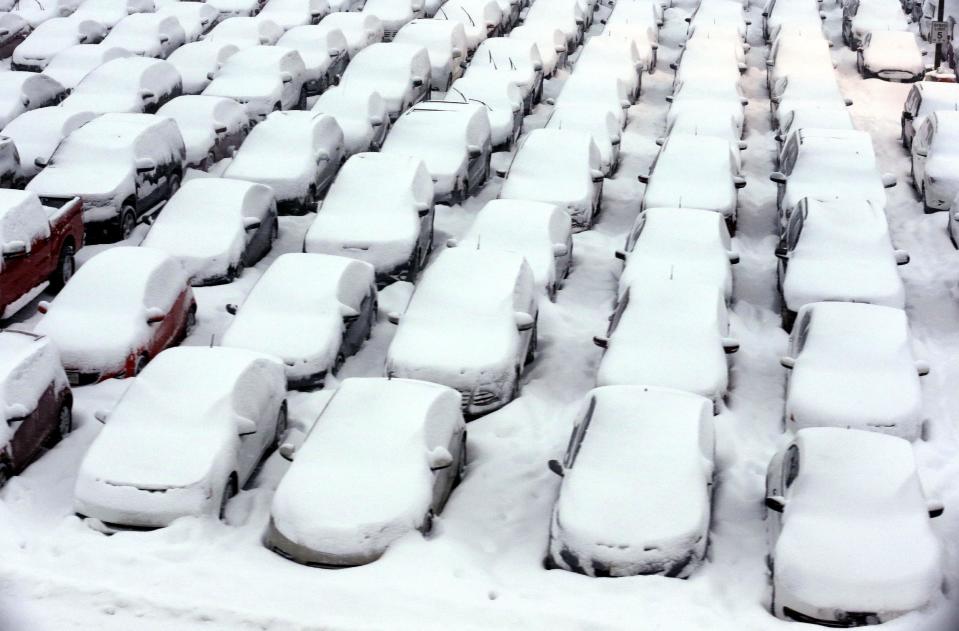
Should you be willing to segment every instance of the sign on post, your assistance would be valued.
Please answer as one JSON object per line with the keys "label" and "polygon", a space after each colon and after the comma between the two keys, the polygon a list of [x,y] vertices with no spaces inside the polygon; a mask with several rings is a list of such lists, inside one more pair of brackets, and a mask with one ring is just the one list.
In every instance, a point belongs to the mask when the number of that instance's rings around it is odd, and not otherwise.
{"label": "sign on post", "polygon": [[942,21],[932,21],[930,28],[930,36],[929,41],[933,44],[945,44],[949,39],[949,35],[948,22]]}

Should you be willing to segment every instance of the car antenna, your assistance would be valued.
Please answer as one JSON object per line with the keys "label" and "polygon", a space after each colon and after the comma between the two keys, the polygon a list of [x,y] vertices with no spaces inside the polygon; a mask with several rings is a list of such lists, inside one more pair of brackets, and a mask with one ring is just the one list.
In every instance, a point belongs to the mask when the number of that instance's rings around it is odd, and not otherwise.
{"label": "car antenna", "polygon": [[492,56],[492,52],[488,51],[489,60],[490,62],[493,66],[495,70],[498,70],[498,66]]}
{"label": "car antenna", "polygon": [[213,334],[211,334],[210,343],[210,348],[213,348],[215,344],[215,333]]}
{"label": "car antenna", "polygon": [[463,99],[464,103],[467,103],[469,100],[460,90],[454,87],[451,87],[450,90],[455,92],[460,95]]}

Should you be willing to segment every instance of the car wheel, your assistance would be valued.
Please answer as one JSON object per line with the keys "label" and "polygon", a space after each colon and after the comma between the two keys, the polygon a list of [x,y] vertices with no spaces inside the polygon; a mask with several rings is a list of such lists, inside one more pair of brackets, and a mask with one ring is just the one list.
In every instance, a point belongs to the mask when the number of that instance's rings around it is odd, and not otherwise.
{"label": "car wheel", "polygon": [[274,441],[274,449],[278,448],[288,429],[288,412],[286,403],[283,402],[278,413]]}
{"label": "car wheel", "polygon": [[3,488],[9,481],[12,476],[12,473],[7,465],[0,465],[0,488]]}
{"label": "car wheel", "polygon": [[222,493],[218,516],[222,522],[225,518],[227,505],[230,499],[238,494],[238,484],[235,475],[231,475],[226,484]]}
{"label": "car wheel", "polygon": [[148,363],[148,358],[146,354],[141,354],[138,358],[134,367],[134,371],[133,376],[139,375]]}
{"label": "car wheel", "polygon": [[44,444],[47,449],[51,448],[61,441],[67,435],[72,431],[73,425],[71,405],[67,402],[64,402],[59,409],[57,419],[57,426],[50,434]]}
{"label": "car wheel", "polygon": [[208,154],[206,160],[206,164],[204,170],[208,171],[216,162],[215,152],[212,149]]}
{"label": "car wheel", "polygon": [[176,174],[173,174],[168,177],[168,197],[172,196],[172,195],[178,191],[180,187],[181,181],[180,175]]}
{"label": "car wheel", "polygon": [[270,236],[270,243],[275,242],[278,237],[279,228],[278,225],[278,220],[275,219],[272,226]]}
{"label": "car wheel", "polygon": [[128,205],[123,207],[119,222],[118,236],[120,240],[124,240],[129,239],[137,225],[136,210],[131,206]]}
{"label": "car wheel", "polygon": [[61,250],[57,269],[54,275],[51,279],[51,288],[55,291],[60,290],[72,277],[75,271],[75,258],[74,247],[70,244],[65,244]]}
{"label": "car wheel", "polygon": [[422,532],[425,536],[432,532],[434,523],[434,511],[431,509],[429,509],[425,516],[422,528]]}

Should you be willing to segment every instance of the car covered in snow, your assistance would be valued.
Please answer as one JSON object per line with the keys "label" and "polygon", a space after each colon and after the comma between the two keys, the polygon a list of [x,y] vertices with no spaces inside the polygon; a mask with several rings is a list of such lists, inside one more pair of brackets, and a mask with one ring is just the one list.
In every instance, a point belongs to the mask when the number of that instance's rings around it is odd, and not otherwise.
{"label": "car covered in snow", "polygon": [[331,86],[337,85],[349,61],[346,41],[342,32],[336,29],[324,29],[317,25],[304,25],[291,28],[277,41],[277,46],[294,49],[298,52],[304,64],[304,89],[307,96],[320,95]]}
{"label": "car covered in snow", "polygon": [[260,11],[265,3],[265,0],[207,0],[207,4],[214,8],[218,11],[219,17],[218,21],[223,22],[236,17],[241,17],[246,18],[254,16]]}
{"label": "car covered in snow", "polygon": [[193,286],[211,285],[230,282],[237,278],[245,267],[251,267],[270,251],[279,231],[276,206],[272,190],[261,184],[211,177],[202,177],[189,180],[172,197],[155,221],[141,245],[162,250],[178,261],[186,271]]}
{"label": "car covered in snow", "polygon": [[295,27],[305,25],[315,25],[331,12],[327,0],[267,0],[257,17],[261,19],[271,20],[286,31]]}
{"label": "car covered in snow", "polygon": [[186,154],[185,167],[200,169],[207,169],[220,160],[232,156],[240,146],[250,129],[250,120],[244,107],[234,100],[224,97],[197,95],[182,95],[168,102],[157,110],[157,115],[171,118],[176,122],[184,141]]}
{"label": "car covered in snow", "polygon": [[576,61],[576,71],[603,76],[614,76],[624,81],[629,87],[630,100],[635,102],[639,97],[642,85],[642,75],[650,63],[650,55],[644,57],[637,48],[633,40],[628,38],[607,36],[592,38],[586,43]]}
{"label": "car covered in snow", "polygon": [[564,458],[548,462],[551,470],[563,478],[552,513],[545,567],[562,569],[597,577],[612,577],[655,574],[682,578],[689,576],[703,560],[708,545],[714,460],[712,404],[702,396],[671,389],[640,385],[603,386],[590,391],[577,414]]}
{"label": "car covered in snow", "polygon": [[399,538],[415,530],[429,533],[434,516],[440,513],[466,468],[466,432],[457,391],[441,385],[407,379],[354,378],[344,380],[317,418],[302,445],[294,451],[282,449],[294,460],[274,493],[264,545],[279,554],[302,564],[339,567],[360,565],[376,560]]}
{"label": "car covered in snow", "polygon": [[25,20],[34,29],[44,22],[54,18],[71,16],[79,6],[82,0],[39,0],[30,2],[14,2],[10,12]]}
{"label": "car covered in snow", "polygon": [[348,88],[344,86],[336,86],[327,90],[316,99],[310,111],[331,115],[340,126],[343,133],[346,154],[351,155],[368,151],[377,151],[381,148],[390,127],[390,119],[385,104],[377,91],[366,84]]}
{"label": "car covered in snow", "polygon": [[469,53],[475,51],[481,42],[487,38],[499,35],[499,28],[503,18],[503,12],[497,0],[447,0],[440,7],[433,18],[457,22],[463,25]]}
{"label": "car covered in snow", "polygon": [[343,135],[333,116],[306,111],[274,112],[252,130],[222,176],[265,184],[273,188],[280,214],[301,214],[313,210],[316,202],[328,188],[345,158]]}
{"label": "car covered in snow", "polygon": [[72,412],[73,397],[56,348],[47,338],[23,331],[7,330],[0,332],[0,488],[13,476],[20,473],[47,449],[51,448],[71,432],[73,427]]}
{"label": "car covered in snow", "polygon": [[851,627],[882,623],[924,606],[939,594],[943,575],[942,546],[929,520],[943,514],[942,502],[925,497],[911,444],[899,438],[855,430],[831,428],[810,428],[799,431],[794,440],[771,459],[766,476],[766,522],[773,591],[771,609],[776,616],[786,620],[835,627]]}
{"label": "car covered in snow", "polygon": [[561,104],[555,107],[550,115],[545,129],[560,129],[574,131],[580,131],[588,133],[599,150],[601,158],[601,169],[605,176],[612,176],[618,167],[620,156],[620,149],[622,137],[622,131],[615,116],[602,106],[595,107],[584,103],[579,103],[568,105]]}
{"label": "car covered in snow", "polygon": [[434,90],[448,91],[453,82],[461,76],[466,65],[467,42],[463,25],[455,21],[431,19],[416,19],[403,26],[396,35],[393,42],[426,47],[431,65],[431,85]]}
{"label": "car covered in snow", "polygon": [[567,52],[572,54],[583,39],[585,16],[581,6],[577,2],[564,1],[557,2],[534,2],[529,6],[523,21],[524,26],[533,26],[540,28],[560,29],[564,37]]}
{"label": "car covered in snow", "polygon": [[100,114],[116,112],[137,113],[153,113],[166,102],[182,93],[182,80],[176,68],[167,61],[139,56],[129,56],[111,60],[98,67],[85,76],[62,103],[63,107],[79,111],[90,111]]}
{"label": "car covered in snow", "polygon": [[263,45],[246,48],[230,56],[215,74],[212,81],[203,91],[202,95],[229,97],[241,103],[246,109],[251,120],[262,121],[272,111],[304,108],[306,99],[305,85],[307,80],[305,64],[296,50],[280,46]]}
{"label": "car covered in snow", "polygon": [[[479,190],[489,177],[492,148],[490,127],[486,108],[479,103],[447,101],[423,101],[406,110],[396,121],[380,150],[387,154],[410,156],[422,160],[432,177],[434,197],[437,203],[459,203]],[[430,142],[423,142],[423,138],[429,138]]]}
{"label": "car covered in snow", "polygon": [[204,38],[204,41],[233,44],[240,50],[255,46],[270,46],[275,44],[284,33],[284,29],[269,19],[249,17],[234,17],[220,21]]}
{"label": "car covered in snow", "polygon": [[785,232],[776,251],[779,261],[778,276],[782,299],[783,325],[789,331],[797,311],[807,303],[826,301],[862,302],[900,308],[905,308],[905,289],[896,266],[909,262],[908,252],[893,249],[884,210],[867,201],[848,199],[822,201],[806,198],[792,212]]}
{"label": "car covered in snow", "polygon": [[920,50],[914,34],[910,32],[888,31],[874,31],[866,34],[858,51],[857,67],[863,78],[879,78],[884,80],[902,82],[915,82],[922,79],[926,71],[932,69],[924,64],[922,57],[926,52]]}
{"label": "car covered in snow", "polygon": [[597,372],[596,385],[647,385],[674,388],[703,396],[712,401],[717,412],[726,394],[729,382],[729,369],[727,355],[738,350],[740,342],[729,336],[729,315],[722,291],[713,284],[678,278],[651,275],[634,281],[619,298],[605,336],[594,336],[594,343],[605,350]]}
{"label": "car covered in snow", "polygon": [[186,273],[174,259],[162,251],[148,248],[121,246],[102,251],[88,260],[65,285],[52,302],[41,302],[38,309],[44,315],[33,331],[48,336],[58,348],[71,385],[86,385],[114,377],[131,377],[137,375],[162,350],[181,341],[195,324],[196,304]]}
{"label": "car covered in snow", "polygon": [[82,219],[82,207],[77,199],[63,200],[58,205],[45,204],[32,192],[0,188],[0,320],[11,317],[46,289],[57,291],[72,277],[75,267],[74,255],[84,242],[84,229]]}
{"label": "car covered in snow", "polygon": [[59,82],[65,89],[72,90],[91,72],[100,66],[115,59],[132,56],[130,52],[124,48],[99,44],[77,44],[61,51],[55,55],[44,69],[43,73]]}
{"label": "car covered in snow", "polygon": [[505,173],[497,173],[505,178],[499,197],[503,199],[511,199],[554,203],[567,210],[571,217],[574,227],[581,230],[590,228],[599,212],[604,177],[599,150],[588,133],[559,129],[537,129],[528,134]]}
{"label": "car covered in snow", "polygon": [[959,85],[953,83],[922,81],[914,84],[910,89],[904,103],[901,118],[901,138],[904,148],[910,149],[916,132],[930,113],[942,110],[959,111]]}
{"label": "car covered in snow", "polygon": [[158,211],[180,185],[185,155],[184,143],[175,122],[170,119],[146,114],[104,114],[73,131],[61,142],[41,172],[28,183],[27,189],[36,192],[45,203],[80,196],[84,207],[84,220],[88,231],[95,230],[114,240],[129,238],[139,220]]}
{"label": "car covered in snow", "polygon": [[81,19],[87,19],[97,21],[109,30],[129,15],[136,13],[152,13],[156,9],[154,0],[82,0],[77,9],[71,17]]}
{"label": "car covered in snow", "polygon": [[376,16],[369,13],[357,12],[334,12],[324,18],[319,25],[323,29],[341,31],[346,40],[350,60],[354,58],[359,52],[372,44],[382,42],[384,37],[384,31],[382,23]]}
{"label": "car covered in snow", "polygon": [[786,426],[790,429],[830,426],[855,428],[887,433],[913,440],[919,437],[924,423],[920,377],[929,372],[928,363],[914,358],[909,324],[904,310],[887,306],[846,302],[807,303],[798,312],[786,355],[780,361],[788,370],[785,411]]}
{"label": "car covered in snow", "polygon": [[7,139],[15,144],[18,160],[13,181],[21,188],[41,170],[41,166],[47,162],[61,141],[70,133],[95,117],[93,113],[73,110],[52,106],[32,110],[25,112],[5,125],[0,132],[0,143]]}
{"label": "car covered in snow", "polygon": [[216,73],[231,55],[236,53],[239,49],[235,44],[206,40],[188,43],[174,51],[167,60],[171,64],[176,68],[182,79],[182,93],[187,94],[199,94],[209,85]]}
{"label": "car covered in snow", "polygon": [[462,238],[450,240],[446,245],[474,249],[499,249],[518,253],[524,257],[532,270],[535,282],[552,300],[570,272],[573,248],[571,220],[567,212],[554,204],[532,201],[495,199],[488,202],[480,209],[470,227]]}
{"label": "car covered in snow", "polygon": [[432,181],[424,163],[416,157],[379,152],[357,154],[348,159],[337,175],[304,239],[303,251],[354,258],[371,264],[375,270],[377,281],[382,284],[399,279],[413,281],[424,266],[432,249],[434,210]]}
{"label": "car covered in snow", "polygon": [[282,368],[274,358],[253,352],[219,347],[184,347],[165,350],[136,378],[111,411],[98,413],[105,423],[80,462],[74,493],[74,510],[95,529],[110,532],[126,528],[159,528],[185,516],[208,516],[224,518],[228,501],[239,492],[263,459],[281,440],[288,424]]}
{"label": "car covered in snow", "polygon": [[424,0],[366,0],[362,9],[362,13],[377,16],[383,28],[383,41],[390,42],[404,25],[415,19],[423,17]]}
{"label": "car covered in snow", "polygon": [[842,3],[843,10],[842,25],[842,37],[844,42],[854,50],[858,49],[866,35],[871,32],[888,31],[909,32],[908,22],[899,0],[847,0]]}
{"label": "car covered in snow", "polygon": [[194,42],[198,40],[213,28],[219,18],[219,12],[211,5],[205,2],[183,2],[176,0],[157,8],[156,13],[160,16],[171,16],[177,19],[184,32],[186,43]]}
{"label": "car covered in snow", "polygon": [[503,73],[488,70],[484,72],[474,72],[468,77],[462,77],[456,80],[447,92],[446,100],[460,99],[470,102],[477,102],[485,105],[490,123],[492,144],[495,150],[505,150],[514,146],[522,131],[524,114],[522,93],[516,85]]}
{"label": "car covered in snow", "polygon": [[341,84],[349,88],[368,86],[378,91],[385,103],[391,120],[396,120],[402,112],[422,100],[428,98],[431,90],[430,82],[431,68],[427,51],[424,47],[397,43],[377,43],[363,49],[351,61],[341,79]]}
{"label": "car covered in snow", "polygon": [[126,17],[113,27],[103,41],[106,45],[117,46],[128,49],[135,55],[165,59],[174,50],[186,42],[186,34],[178,19],[172,16],[155,13],[137,13]]}
{"label": "car covered in snow", "polygon": [[219,341],[222,346],[247,349],[270,354],[283,360],[288,388],[293,389],[323,388],[327,378],[335,373],[347,358],[355,354],[370,335],[377,313],[377,300],[373,267],[367,263],[344,257],[305,253],[286,253],[277,258],[258,280],[241,305],[227,305],[228,311],[236,315]]}
{"label": "car covered in snow", "polygon": [[953,200],[959,192],[959,148],[956,144],[959,133],[959,111],[946,111],[933,111],[926,116],[915,134],[910,148],[913,180],[913,184],[920,196],[926,213],[951,209]]}
{"label": "car covered in snow", "polygon": [[16,14],[7,12],[0,12],[0,59],[5,59],[10,57],[17,46],[24,41],[31,31],[31,27],[23,18]]}
{"label": "car covered in snow", "polygon": [[529,24],[525,23],[514,28],[509,32],[508,37],[515,39],[521,39],[536,44],[543,66],[543,75],[548,78],[553,76],[557,69],[562,68],[566,62],[567,50],[565,37],[560,29],[543,24]]}
{"label": "car covered in snow", "polygon": [[105,38],[108,28],[94,20],[68,17],[51,19],[41,24],[26,37],[12,53],[11,70],[42,72],[57,54],[77,44],[96,44]]}
{"label": "car covered in snow", "polygon": [[512,83],[516,84],[522,94],[525,112],[529,112],[542,96],[543,80],[543,66],[537,45],[533,42],[505,37],[494,37],[483,41],[476,50],[466,71],[467,76],[476,72],[485,73],[491,71],[507,74]]}
{"label": "car covered in snow", "polygon": [[570,106],[588,106],[594,108],[603,108],[615,116],[620,128],[626,128],[626,111],[633,104],[629,83],[612,73],[590,73],[584,72],[571,74],[564,84],[561,93],[555,100],[555,105]]}
{"label": "car covered in snow", "polygon": [[389,321],[399,325],[387,353],[386,377],[420,379],[453,387],[460,392],[464,414],[475,416],[498,409],[518,397],[523,367],[534,359],[537,335],[538,297],[532,271],[520,254],[493,249],[450,248],[443,251],[422,275],[404,313],[389,313]]}
{"label": "car covered in snow", "polygon": [[4,126],[24,112],[38,108],[56,105],[62,101],[66,95],[66,90],[55,80],[41,73],[21,71],[0,72],[0,127]]}

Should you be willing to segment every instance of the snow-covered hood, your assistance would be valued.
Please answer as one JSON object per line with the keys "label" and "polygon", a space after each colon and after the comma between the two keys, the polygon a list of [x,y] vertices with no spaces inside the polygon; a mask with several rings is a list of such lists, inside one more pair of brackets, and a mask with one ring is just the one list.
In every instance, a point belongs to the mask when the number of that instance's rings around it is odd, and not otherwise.
{"label": "snow-covered hood", "polygon": [[50,337],[58,347],[63,365],[68,370],[108,372],[120,370],[124,367],[127,358],[133,349],[145,345],[151,334],[150,326],[146,322],[145,313],[138,323],[130,312],[119,313],[107,310],[100,311],[90,310],[83,311],[58,309],[55,302],[34,330],[38,333]]}
{"label": "snow-covered hood", "polygon": [[143,109],[143,101],[137,94],[132,91],[112,93],[90,93],[74,92],[64,100],[61,106],[69,108],[75,111],[88,111],[100,114],[119,112],[120,113],[141,113]]}
{"label": "snow-covered hood", "polygon": [[689,174],[685,170],[681,173],[675,168],[663,169],[658,167],[650,177],[643,199],[643,208],[669,207],[696,208],[714,210],[730,217],[736,208],[737,197],[731,173],[727,171],[719,174],[715,173],[710,177],[708,173],[696,172],[694,187],[688,183]]}
{"label": "snow-covered hood", "polygon": [[142,245],[161,249],[177,259],[191,279],[203,279],[225,275],[229,267],[239,261],[245,248],[245,238],[241,227],[231,230],[230,226],[214,221],[193,221],[187,226],[174,222],[168,223],[160,220],[151,229]]}
{"label": "snow-covered hood", "polygon": [[829,252],[817,251],[806,254],[801,242],[799,247],[791,254],[783,283],[783,292],[788,308],[796,312],[804,304],[815,302],[833,300],[852,302],[865,302],[904,309],[905,303],[904,287],[891,252],[870,254],[833,250]]}
{"label": "snow-covered hood", "polygon": [[55,164],[44,169],[28,184],[27,189],[33,191],[42,196],[70,197],[78,194],[85,202],[108,201],[120,196],[128,191],[132,192],[134,187],[134,174],[131,166],[119,161],[82,165],[71,164],[60,168]]}
{"label": "snow-covered hood", "polygon": [[258,351],[291,361],[306,358],[332,364],[339,350],[343,329],[342,315],[332,311],[315,313],[245,313],[241,310],[222,338],[222,345]]}
{"label": "snow-covered hood", "polygon": [[888,70],[895,70],[908,72],[914,75],[921,74],[924,70],[924,64],[918,46],[913,49],[906,49],[897,47],[875,46],[870,46],[863,51],[863,60],[867,69],[876,72]]}
{"label": "snow-covered hood", "polygon": [[413,211],[404,212],[400,209],[390,212],[374,213],[364,221],[361,214],[351,215],[342,212],[324,213],[322,207],[305,238],[305,251],[345,256],[366,261],[374,265],[377,272],[386,272],[405,262],[409,257],[420,231],[420,222]]}
{"label": "snow-covered hood", "polygon": [[228,75],[216,76],[203,92],[202,94],[252,100],[257,99],[279,99],[282,89],[282,83],[278,76],[250,73],[242,76],[234,75]]}

